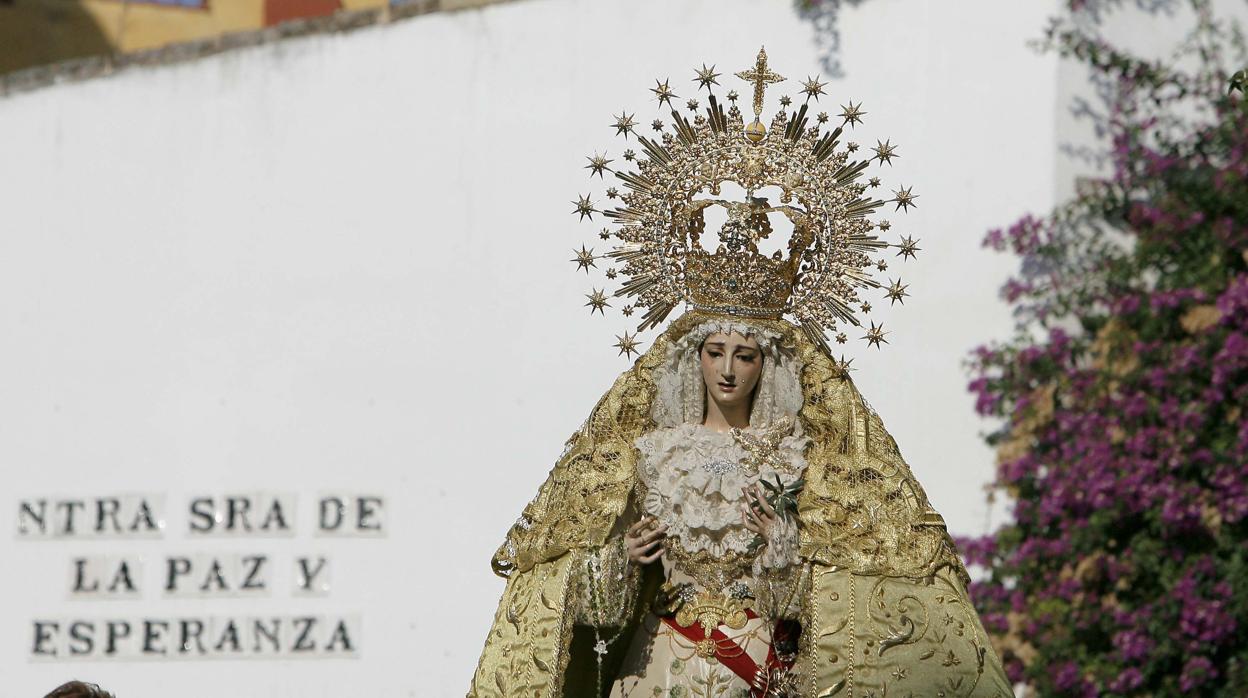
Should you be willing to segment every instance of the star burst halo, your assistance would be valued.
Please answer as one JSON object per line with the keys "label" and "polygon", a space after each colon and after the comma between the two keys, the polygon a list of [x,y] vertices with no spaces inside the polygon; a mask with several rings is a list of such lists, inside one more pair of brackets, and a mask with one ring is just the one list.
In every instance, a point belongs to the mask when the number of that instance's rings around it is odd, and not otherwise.
{"label": "star burst halo", "polygon": [[[818,75],[797,81],[800,106],[788,95],[781,95],[768,127],[762,123],[770,89],[788,80],[769,66],[766,52],[761,48],[752,66],[730,74],[750,97],[743,112],[736,89],[726,92],[727,106],[715,91],[728,76],[703,63],[689,82],[657,77],[649,99],[658,110],[670,112],[670,121],[656,120],[623,108],[608,125],[625,142],[619,155],[595,150],[584,162],[591,182],[605,186],[603,193],[578,192],[570,202],[576,217],[595,226],[595,239],[570,250],[577,272],[606,276],[585,294],[587,311],[604,316],[606,307],[639,320],[634,330],[615,335],[619,355],[631,358],[641,351],[637,334],[659,326],[679,304],[747,317],[789,317],[830,356],[830,340],[844,345],[853,333],[877,349],[888,343],[883,323],[864,324],[873,307],[864,294],[880,290],[890,306],[905,300],[908,286],[900,276],[877,280],[893,264],[903,264],[917,255],[919,240],[908,234],[891,243],[880,236],[893,230],[890,220],[873,220],[874,214],[904,213],[918,206],[912,186],[883,187],[881,177],[867,174],[867,168],[889,166],[902,155],[890,139],[861,150],[855,141],[842,141],[868,113],[851,99],[840,105],[839,126],[818,103],[828,95]],[[773,231],[765,219],[772,214],[784,215],[794,225],[786,260],[778,250],[768,259],[756,245]],[[718,204],[729,210],[729,220],[718,232],[720,247],[711,255],[698,246],[704,223],[701,210]],[[746,190],[745,202],[716,199],[727,182]],[[758,194],[780,190],[777,202]],[[891,198],[874,198],[875,192],[891,192]]]}

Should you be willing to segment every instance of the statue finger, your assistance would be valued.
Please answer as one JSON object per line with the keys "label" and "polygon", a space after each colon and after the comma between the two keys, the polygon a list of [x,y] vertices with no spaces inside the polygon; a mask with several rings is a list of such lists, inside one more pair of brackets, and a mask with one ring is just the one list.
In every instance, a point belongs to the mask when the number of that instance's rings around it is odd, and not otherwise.
{"label": "statue finger", "polygon": [[755,514],[760,523],[764,525],[769,525],[776,520],[775,519],[774,511],[770,514],[765,512],[756,510]]}
{"label": "statue finger", "polygon": [[666,536],[666,526],[662,527],[652,531],[641,538],[642,541],[647,543]]}
{"label": "statue finger", "polygon": [[756,483],[755,488],[755,495],[760,507],[765,514],[770,517],[774,517],[776,512],[772,505],[767,500],[760,487]]}
{"label": "statue finger", "polygon": [[664,550],[661,546],[657,551],[650,555],[645,557],[641,558],[644,563],[648,564],[660,558],[664,554]]}
{"label": "statue finger", "polygon": [[749,519],[757,526],[761,527],[765,523],[759,512],[755,507],[751,507],[748,512]]}

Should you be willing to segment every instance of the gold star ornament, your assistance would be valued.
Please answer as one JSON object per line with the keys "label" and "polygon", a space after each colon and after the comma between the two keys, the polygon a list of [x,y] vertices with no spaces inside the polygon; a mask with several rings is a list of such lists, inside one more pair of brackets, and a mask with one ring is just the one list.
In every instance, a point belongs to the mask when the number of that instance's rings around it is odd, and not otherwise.
{"label": "gold star ornament", "polygon": [[703,63],[702,68],[695,70],[697,76],[694,80],[699,83],[699,89],[704,88],[710,90],[711,85],[718,85],[716,78],[721,75],[714,71],[715,66],[713,65],[709,68]]}
{"label": "gold star ornament", "polygon": [[650,90],[655,93],[657,100],[661,105],[665,103],[670,107],[672,98],[679,98],[672,90],[670,86],[670,80],[665,80],[660,82],[656,79],[657,86]]}
{"label": "gold star ornament", "polygon": [[903,256],[903,259],[908,258],[915,258],[915,252],[921,251],[921,248],[917,247],[917,241],[909,236],[904,236],[902,240],[901,244],[896,246],[900,248],[897,255]]}
{"label": "gold star ornament", "polygon": [[862,123],[862,117],[866,112],[861,111],[861,101],[856,106],[851,100],[848,105],[842,105],[842,118],[847,125],[853,127],[858,123]]}
{"label": "gold star ornament", "polygon": [[577,271],[584,269],[588,275],[589,267],[597,267],[594,263],[595,257],[592,249],[587,249],[583,244],[579,251],[574,250],[575,257],[571,261],[578,265]]}
{"label": "gold star ornament", "polygon": [[887,140],[881,143],[877,138],[877,146],[872,148],[881,165],[887,163],[891,165],[891,159],[900,156],[895,153],[896,147]]}
{"label": "gold star ornament", "polygon": [[632,115],[622,111],[621,114],[615,117],[616,121],[613,126],[617,131],[616,135],[623,135],[627,138],[634,128],[636,124]]}
{"label": "gold star ornament", "polygon": [[818,102],[819,96],[826,94],[823,88],[828,84],[825,82],[820,82],[817,77],[813,78],[809,77],[802,83],[803,87],[802,92],[807,95],[807,101],[813,97]]}
{"label": "gold star ornament", "polygon": [[834,366],[839,377],[843,379],[849,378],[850,371],[855,370],[851,368],[851,366],[853,359],[845,359],[844,355],[842,355],[839,360],[834,360]]}
{"label": "gold star ornament", "polygon": [[893,200],[897,205],[895,210],[903,208],[908,212],[909,207],[913,206],[917,208],[917,204],[913,200],[919,198],[918,195],[913,195],[911,191],[912,187],[906,187],[895,191],[895,197]]}
{"label": "gold star ornament", "polygon": [[588,195],[578,197],[578,200],[572,201],[575,207],[573,214],[580,214],[579,220],[583,220],[588,216],[592,221],[593,215],[597,210]]}
{"label": "gold star ornament", "polygon": [[635,334],[631,334],[626,330],[622,336],[616,336],[618,342],[613,346],[619,349],[619,355],[624,355],[628,358],[631,358],[633,354],[638,354],[639,342],[635,339]]}
{"label": "gold star ornament", "polygon": [[887,291],[887,296],[891,301],[890,305],[891,305],[899,301],[904,304],[903,296],[909,295],[905,290],[909,285],[901,284],[899,278],[891,283]]}
{"label": "gold star ornament", "polygon": [[595,153],[593,157],[587,156],[586,158],[590,164],[585,166],[585,169],[591,169],[591,176],[597,175],[602,179],[604,170],[608,170],[607,166],[612,160],[608,159],[603,155]]}
{"label": "gold star ornament", "polygon": [[604,307],[610,307],[605,294],[603,290],[591,289],[592,293],[586,295],[588,301],[585,306],[591,307],[591,316],[594,311],[598,311],[602,315]]}
{"label": "gold star ornament", "polygon": [[882,324],[877,327],[874,321],[871,321],[871,327],[862,338],[867,340],[869,346],[874,345],[878,350],[880,347],[880,342],[889,343],[884,337],[886,333],[883,328]]}

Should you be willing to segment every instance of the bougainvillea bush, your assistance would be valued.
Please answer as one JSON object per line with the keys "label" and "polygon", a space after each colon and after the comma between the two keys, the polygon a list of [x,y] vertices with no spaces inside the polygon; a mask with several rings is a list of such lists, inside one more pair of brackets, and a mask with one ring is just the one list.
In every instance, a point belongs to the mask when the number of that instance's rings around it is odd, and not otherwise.
{"label": "bougainvillea bush", "polygon": [[1107,6],[1073,1],[1045,32],[1045,46],[1088,66],[1107,103],[1100,120],[1112,166],[1107,177],[1080,183],[1075,200],[1044,216],[1028,216],[985,237],[985,246],[1020,258],[1019,272],[1001,290],[1019,322],[1016,337],[977,348],[969,361],[978,411],[1001,426],[987,437],[999,455],[994,491],[1007,491],[1013,504],[1013,521],[986,537],[957,540],[966,560],[983,572],[970,591],[1012,679],[1041,696],[1248,696],[1248,107],[1233,75],[1244,62],[1244,41],[1235,27],[1214,17],[1205,2],[1188,2],[1197,20],[1179,55],[1163,62],[1139,59],[1098,38],[1095,19]]}

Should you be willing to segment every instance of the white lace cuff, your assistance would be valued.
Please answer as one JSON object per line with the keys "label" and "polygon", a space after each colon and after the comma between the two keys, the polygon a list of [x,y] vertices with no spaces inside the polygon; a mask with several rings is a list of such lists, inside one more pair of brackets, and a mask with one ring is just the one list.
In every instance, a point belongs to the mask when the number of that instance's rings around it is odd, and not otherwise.
{"label": "white lace cuff", "polygon": [[763,570],[783,568],[795,564],[798,559],[798,532],[795,517],[791,516],[777,516],[767,533],[765,541],[765,546],[755,561]]}
{"label": "white lace cuff", "polygon": [[803,596],[809,587],[809,565],[801,565],[798,553],[798,539],[796,518],[792,516],[786,517],[778,517],[768,531],[764,546],[752,563],[752,572],[756,582],[757,601],[761,610],[770,618],[797,618],[800,614]]}

